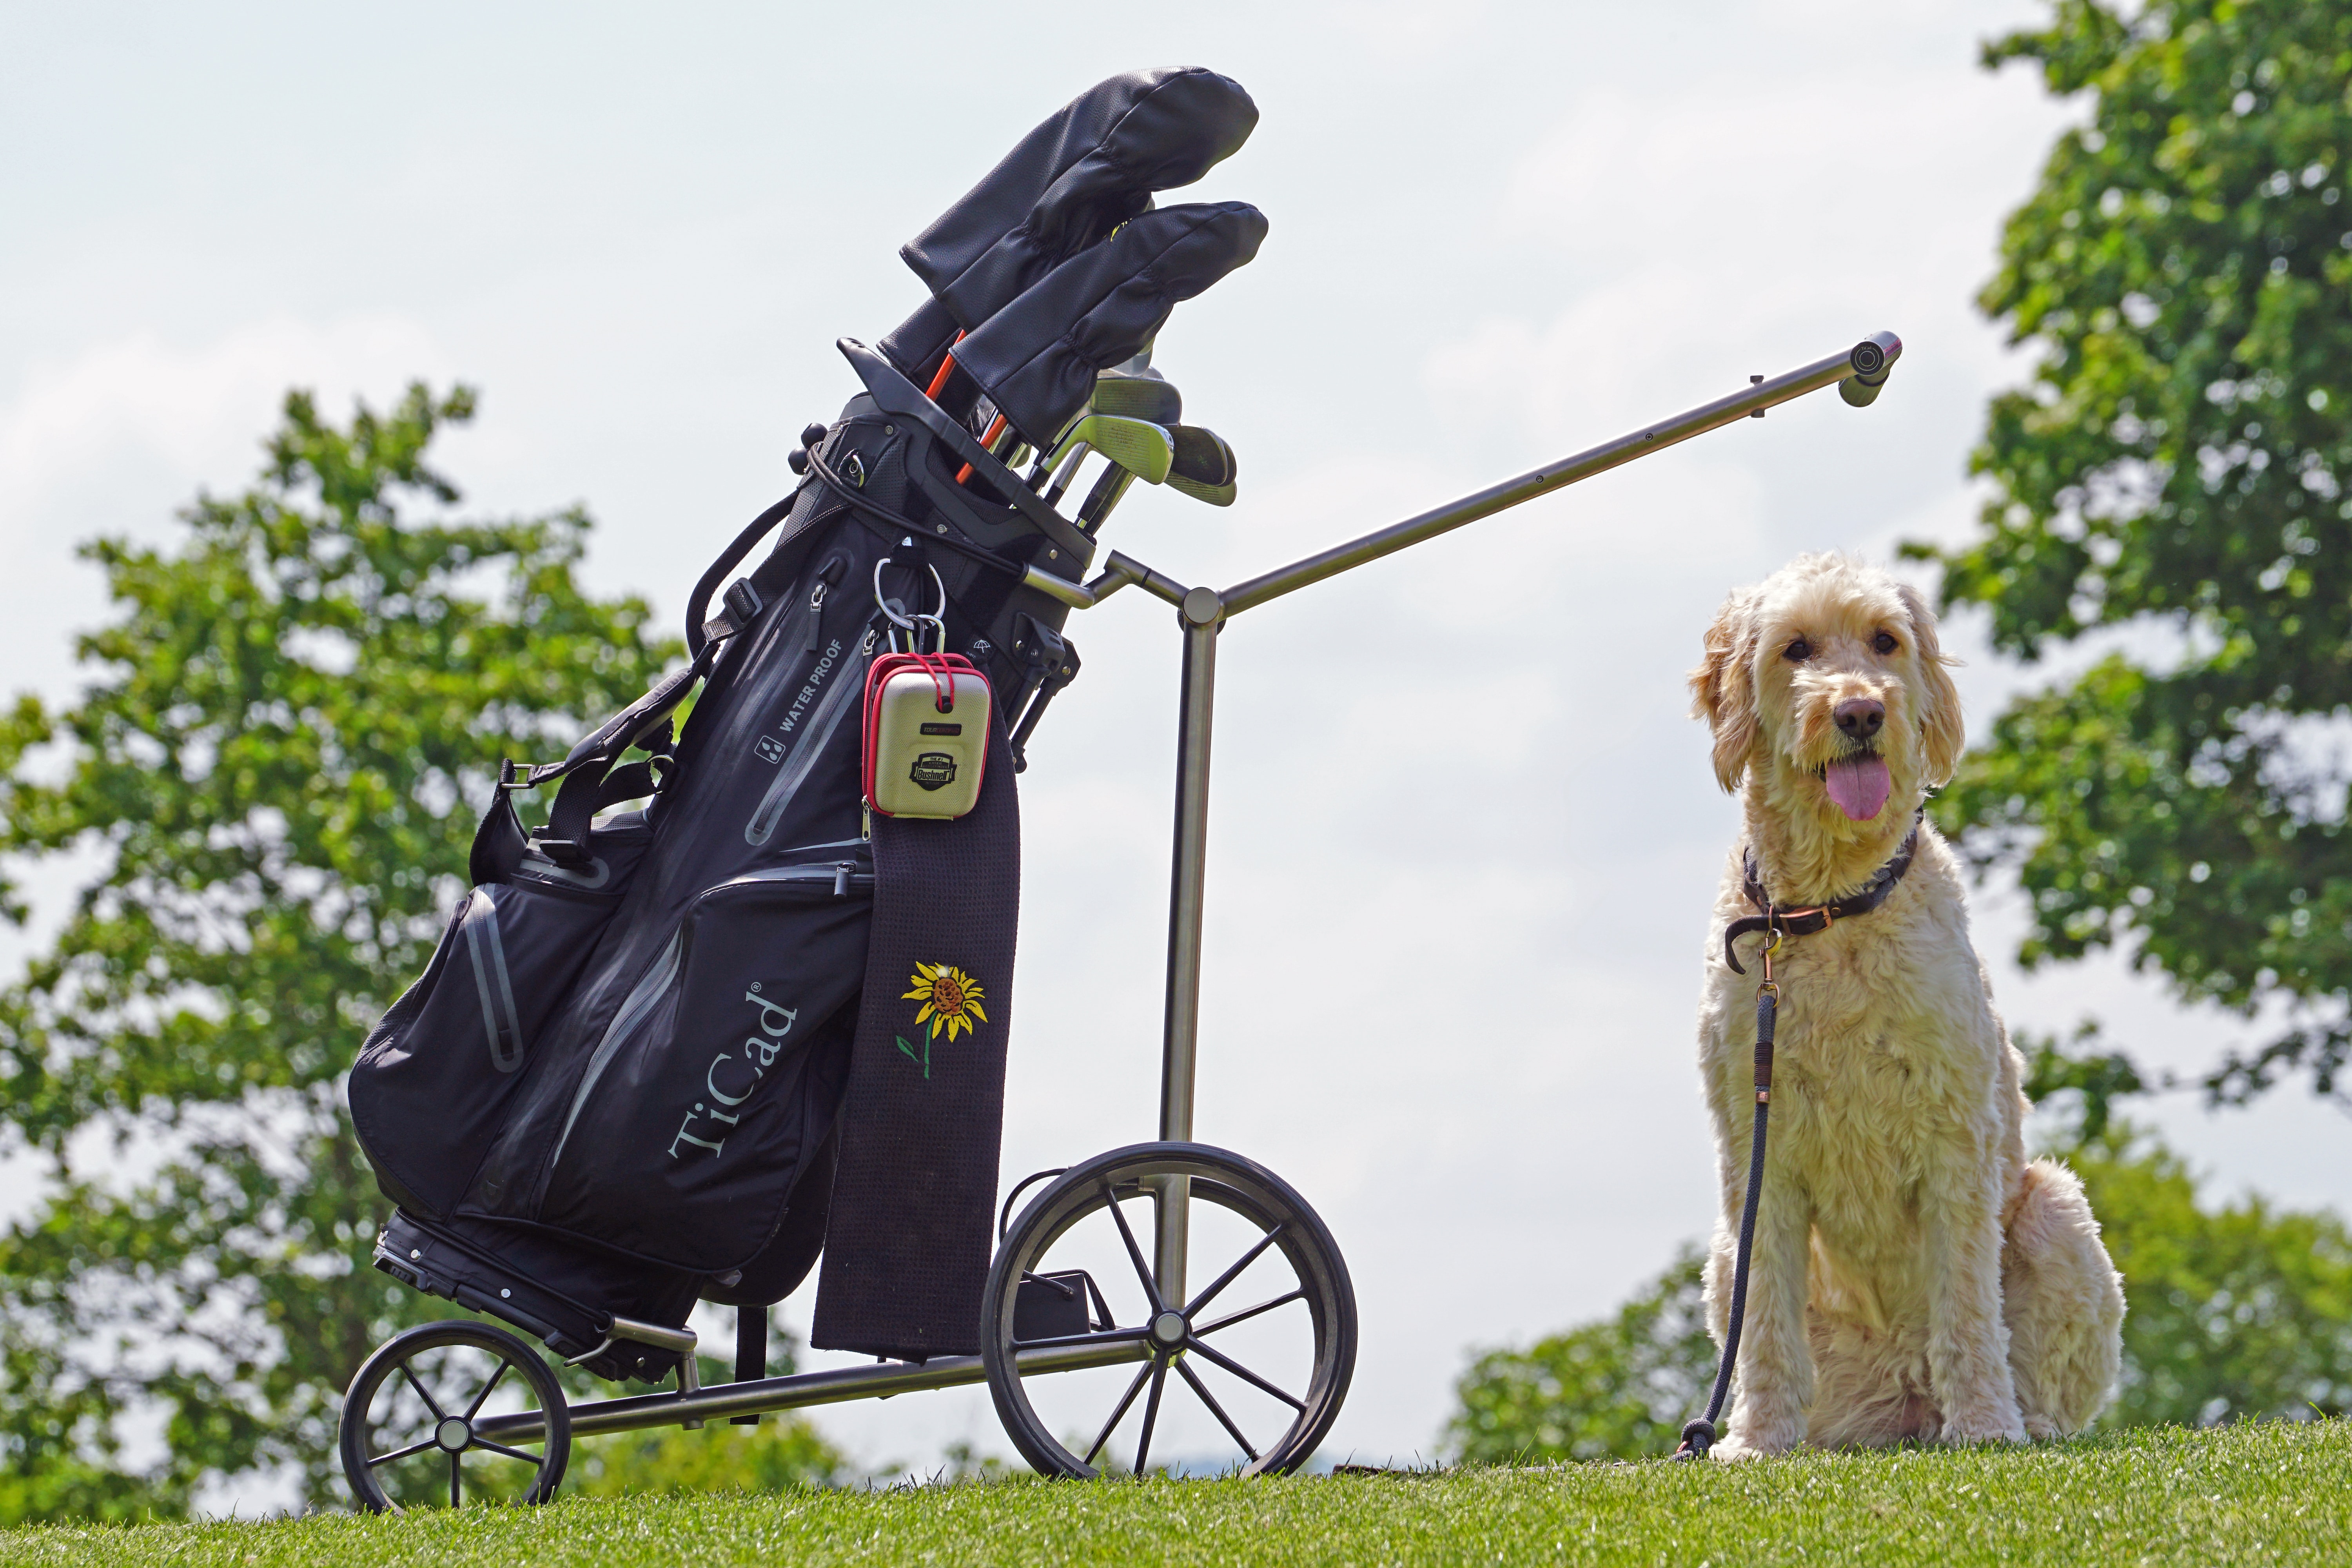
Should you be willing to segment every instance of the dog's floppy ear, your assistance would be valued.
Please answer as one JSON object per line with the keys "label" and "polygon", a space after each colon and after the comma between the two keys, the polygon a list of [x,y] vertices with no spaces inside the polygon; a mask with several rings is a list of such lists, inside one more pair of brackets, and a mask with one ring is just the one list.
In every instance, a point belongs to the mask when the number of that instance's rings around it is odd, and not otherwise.
{"label": "dog's floppy ear", "polygon": [[1929,787],[1938,786],[1948,781],[1958,767],[1966,739],[1959,695],[1947,668],[1957,661],[1941,655],[1935,616],[1917,591],[1907,584],[1899,586],[1899,594],[1910,619],[1913,647],[1920,675],[1919,721]]}
{"label": "dog's floppy ear", "polygon": [[1708,721],[1715,738],[1713,766],[1720,786],[1728,793],[1738,788],[1759,731],[1750,665],[1756,638],[1750,613],[1756,597],[1752,593],[1734,593],[1727,600],[1704,637],[1705,658],[1688,679],[1693,696],[1692,716]]}

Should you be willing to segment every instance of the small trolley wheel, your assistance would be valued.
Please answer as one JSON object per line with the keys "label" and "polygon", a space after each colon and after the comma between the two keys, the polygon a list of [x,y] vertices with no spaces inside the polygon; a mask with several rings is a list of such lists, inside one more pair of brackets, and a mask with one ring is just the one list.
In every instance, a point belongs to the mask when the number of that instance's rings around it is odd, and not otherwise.
{"label": "small trolley wheel", "polygon": [[469,1489],[478,1500],[541,1503],[554,1497],[569,1460],[571,1421],[562,1387],[543,1358],[513,1334],[478,1321],[445,1321],[405,1331],[382,1345],[359,1369],[345,1397],[340,1423],[341,1460],[359,1504],[371,1512],[399,1511],[405,1506],[462,1503]]}
{"label": "small trolley wheel", "polygon": [[[1290,1186],[1252,1161],[1203,1144],[1162,1142],[1115,1150],[1068,1169],[1027,1205],[1003,1238],[991,1271],[982,1310],[982,1353],[996,1410],[1014,1447],[1042,1474],[1087,1479],[1112,1469],[1147,1472],[1158,1453],[1162,1467],[1190,1473],[1286,1473],[1307,1462],[1333,1425],[1351,1378],[1358,1332],[1352,1286],[1336,1244],[1318,1216]],[[1162,1299],[1157,1268],[1169,1246],[1184,1256],[1181,1300]],[[1163,1233],[1160,1215],[1172,1202],[1184,1223]]]}

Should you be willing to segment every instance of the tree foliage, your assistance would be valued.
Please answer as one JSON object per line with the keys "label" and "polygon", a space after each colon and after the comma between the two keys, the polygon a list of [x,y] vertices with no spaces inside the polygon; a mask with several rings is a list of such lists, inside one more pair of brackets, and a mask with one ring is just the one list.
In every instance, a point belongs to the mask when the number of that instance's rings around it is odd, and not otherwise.
{"label": "tree foliage", "polygon": [[422,967],[461,886],[467,847],[499,756],[541,757],[640,692],[678,650],[650,632],[643,601],[593,599],[574,579],[589,521],[578,509],[510,521],[452,520],[459,491],[426,462],[436,429],[471,417],[473,395],[416,386],[388,414],[360,407],[345,427],[323,421],[307,395],[289,394],[257,484],[234,498],[198,497],[169,549],[101,539],[83,552],[106,574],[115,616],[78,646],[91,681],[66,711],[25,696],[0,721],[0,857],[95,868],[58,932],[0,997],[0,1149],[34,1154],[53,1178],[37,1210],[0,1234],[0,1519],[181,1510],[207,1476],[268,1468],[289,1473],[307,1496],[326,1489],[339,1393],[369,1349],[401,1325],[444,1313],[366,1264],[384,1205],[358,1152],[341,1098],[341,1079],[369,1023]]}
{"label": "tree foliage", "polygon": [[2058,0],[2049,25],[1990,44],[1986,62],[2032,61],[2054,94],[2084,98],[2087,122],[2061,135],[2032,197],[2011,216],[1982,308],[2039,356],[2028,384],[1996,397],[1973,466],[1992,486],[1977,536],[1952,550],[1910,549],[1942,564],[1944,602],[1986,605],[1998,647],[2029,661],[2086,638],[2107,652],[2084,672],[2015,700],[1933,809],[1979,868],[2013,867],[2032,903],[2023,963],[2067,960],[2111,944],[2161,973],[2178,994],[2274,1020],[2270,1036],[2215,1064],[2205,1082],[2215,1099],[2244,1100],[2294,1071],[2333,1094],[2352,1043],[2352,840],[2344,833],[2347,767],[2326,742],[2326,724],[2352,711],[2352,207],[2342,199],[2352,158],[2352,5],[2344,0],[2153,0],[2132,14],[2103,0]]}
{"label": "tree foliage", "polygon": [[2233,1419],[2338,1417],[2352,1410],[2352,1231],[2333,1213],[2284,1211],[2252,1194],[2216,1207],[2199,1204],[2195,1180],[2177,1154],[2118,1124],[2105,1138],[2076,1150],[2069,1161],[2085,1183],[2108,1251],[2126,1281],[2124,1364],[2116,1402],[2103,1419],[2109,1426],[2173,1423],[2209,1426]]}
{"label": "tree foliage", "polygon": [[1716,1370],[1717,1350],[1705,1323],[1701,1252],[1687,1247],[1668,1269],[1614,1315],[1542,1340],[1524,1350],[1499,1349],[1480,1354],[1456,1384],[1459,1405],[1447,1428],[1444,1446],[1465,1461],[1491,1463],[1656,1457],[1674,1449],[1684,1422],[1701,1413]]}

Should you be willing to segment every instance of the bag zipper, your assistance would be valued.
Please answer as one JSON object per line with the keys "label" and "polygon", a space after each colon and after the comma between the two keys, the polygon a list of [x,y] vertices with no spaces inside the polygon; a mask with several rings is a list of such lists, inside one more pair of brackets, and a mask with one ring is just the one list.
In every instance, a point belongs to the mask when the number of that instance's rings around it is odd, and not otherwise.
{"label": "bag zipper", "polygon": [[813,770],[826,743],[850,703],[849,699],[862,688],[863,681],[851,679],[853,668],[870,648],[870,633],[855,659],[845,658],[835,676],[835,684],[820,700],[799,743],[778,773],[745,827],[746,842],[755,847],[765,845],[794,793]]}
{"label": "bag zipper", "polygon": [[874,878],[872,871],[860,871],[857,861],[846,858],[832,862],[809,862],[746,874],[709,889],[701,897],[706,898],[719,891],[780,882],[831,882],[833,897],[846,897],[853,884],[873,885]]}
{"label": "bag zipper", "polygon": [[802,650],[804,654],[814,655],[822,647],[822,615],[824,603],[831,586],[841,579],[845,569],[846,558],[836,554],[816,574],[808,603],[808,626],[805,643]]}
{"label": "bag zipper", "polygon": [[488,894],[477,889],[464,922],[493,1065],[501,1075],[513,1072],[521,1065],[523,1051],[519,1017],[503,949],[496,905]]}

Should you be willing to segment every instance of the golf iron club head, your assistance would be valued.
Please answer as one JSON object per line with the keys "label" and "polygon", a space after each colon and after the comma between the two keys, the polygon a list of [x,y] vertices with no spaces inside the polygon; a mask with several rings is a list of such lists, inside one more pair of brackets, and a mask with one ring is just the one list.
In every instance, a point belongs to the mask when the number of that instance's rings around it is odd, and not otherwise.
{"label": "golf iron club head", "polygon": [[1048,468],[1057,468],[1079,444],[1103,455],[1108,461],[1153,485],[1166,482],[1175,456],[1175,441],[1169,429],[1145,419],[1095,414],[1084,416],[1071,426],[1046,462]]}
{"label": "golf iron club head", "polygon": [[[1181,392],[1156,372],[1129,363],[1099,376],[1088,404],[1038,457],[1029,478],[1032,489],[1036,489],[1049,474],[1059,473],[1065,486],[1071,475],[1064,466],[1076,448],[1074,438],[1076,425],[1089,415],[1098,414],[1143,420],[1171,429],[1179,424],[1181,412]],[[1059,495],[1061,486],[1051,493]]]}
{"label": "golf iron club head", "polygon": [[1174,455],[1166,483],[1182,493],[1215,506],[1230,506],[1236,498],[1237,459],[1231,447],[1213,431],[1198,426],[1178,426],[1173,432]]}
{"label": "golf iron club head", "polygon": [[1106,374],[1098,376],[1088,406],[1089,413],[1145,420],[1165,427],[1176,427],[1181,416],[1181,397],[1177,386],[1150,372],[1134,376]]}

